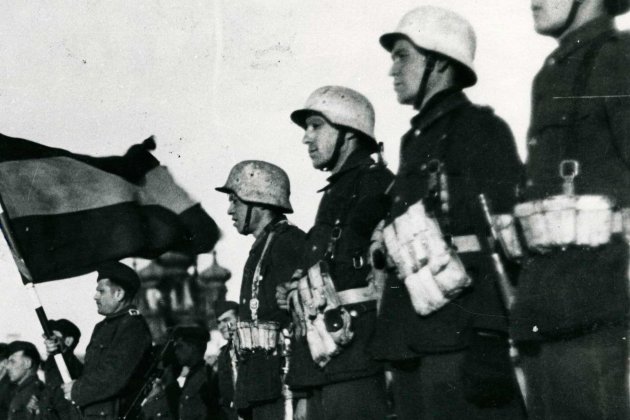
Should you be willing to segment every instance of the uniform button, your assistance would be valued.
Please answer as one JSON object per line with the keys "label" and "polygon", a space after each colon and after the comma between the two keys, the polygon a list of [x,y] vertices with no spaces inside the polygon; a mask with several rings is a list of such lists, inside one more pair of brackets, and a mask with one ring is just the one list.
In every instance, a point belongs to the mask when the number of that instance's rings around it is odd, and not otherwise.
{"label": "uniform button", "polygon": [[401,201],[401,200],[400,196],[396,196],[394,199],[394,202],[397,203]]}
{"label": "uniform button", "polygon": [[547,62],[548,65],[553,66],[556,64],[556,59],[552,57],[548,59]]}
{"label": "uniform button", "polygon": [[356,318],[358,316],[358,312],[354,309],[349,312],[349,313],[351,317]]}
{"label": "uniform button", "polygon": [[422,164],[420,167],[421,170],[424,171],[427,169],[427,165],[426,164]]}
{"label": "uniform button", "polygon": [[414,135],[417,136],[421,136],[419,135],[423,132],[419,129],[417,129],[414,131]]}
{"label": "uniform button", "polygon": [[566,121],[567,120],[567,116],[566,115],[562,115],[561,119],[563,120],[561,121]]}
{"label": "uniform button", "polygon": [[318,249],[317,245],[313,245],[312,250],[312,251],[316,251]]}
{"label": "uniform button", "polygon": [[537,145],[538,141],[537,137],[531,137],[528,141],[528,146],[533,147]]}
{"label": "uniform button", "polygon": [[248,301],[244,298],[242,302],[244,304]]}
{"label": "uniform button", "polygon": [[534,184],[535,183],[531,180],[527,180],[526,182],[526,186],[528,187],[532,187]]}

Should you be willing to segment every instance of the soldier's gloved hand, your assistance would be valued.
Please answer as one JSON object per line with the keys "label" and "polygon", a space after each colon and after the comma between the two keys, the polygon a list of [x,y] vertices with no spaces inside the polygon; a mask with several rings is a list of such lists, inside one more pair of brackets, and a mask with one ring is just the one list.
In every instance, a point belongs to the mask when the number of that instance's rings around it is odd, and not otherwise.
{"label": "soldier's gloved hand", "polygon": [[64,398],[69,401],[71,401],[71,396],[72,388],[75,382],[74,379],[73,381],[66,383],[65,383],[60,386],[62,389],[64,393]]}
{"label": "soldier's gloved hand", "polygon": [[289,311],[289,301],[288,296],[293,290],[297,290],[299,280],[302,276],[303,271],[299,269],[294,272],[290,281],[278,284],[276,287],[276,292],[275,296],[278,307],[283,310]]}
{"label": "soldier's gloved hand", "polygon": [[31,414],[37,415],[41,414],[40,413],[39,401],[36,395],[32,395],[29,401],[26,406],[27,411]]}
{"label": "soldier's gloved hand", "polygon": [[156,378],[153,382],[151,390],[146,398],[147,400],[160,398],[160,397],[164,395],[164,386],[160,378]]}
{"label": "soldier's gloved hand", "polygon": [[509,346],[507,336],[492,332],[478,331],[473,334],[470,342],[470,346],[465,357],[463,367],[463,380],[466,399],[479,407],[500,407],[512,401],[519,391],[509,353]]}
{"label": "soldier's gloved hand", "polygon": [[44,339],[44,342],[48,355],[55,354],[60,352],[63,350],[61,341],[60,340],[58,336],[49,337],[45,335],[43,335]]}

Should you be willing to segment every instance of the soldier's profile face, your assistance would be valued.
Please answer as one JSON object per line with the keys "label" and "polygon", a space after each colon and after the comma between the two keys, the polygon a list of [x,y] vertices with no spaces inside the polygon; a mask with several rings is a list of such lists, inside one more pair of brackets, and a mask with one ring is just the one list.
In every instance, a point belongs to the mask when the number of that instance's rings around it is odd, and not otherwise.
{"label": "soldier's profile face", "polygon": [[97,306],[97,310],[99,314],[104,315],[112,314],[118,310],[120,305],[120,297],[116,295],[120,292],[119,288],[111,283],[109,279],[100,279],[97,284],[96,292],[94,296]]}
{"label": "soldier's profile face", "polygon": [[567,20],[571,11],[572,5],[574,0],[531,0],[531,6],[534,23],[535,31],[540,34],[545,35],[554,35],[561,31]]}
{"label": "soldier's profile face", "polygon": [[405,39],[399,39],[394,45],[391,52],[392,64],[389,75],[393,77],[394,81],[394,89],[397,95],[398,102],[402,104],[413,105],[416,99],[426,64],[426,57],[416,49],[412,43]]}
{"label": "soldier's profile face", "polygon": [[234,226],[238,232],[243,235],[247,235],[249,232],[246,231],[246,225],[247,211],[248,205],[238,198],[235,194],[231,193],[229,196],[229,205],[227,213],[231,216]]}
{"label": "soldier's profile face", "polygon": [[29,359],[24,356],[23,351],[18,351],[10,355],[8,359],[7,365],[7,369],[9,377],[12,382],[18,383],[25,377],[28,372],[30,366],[28,362]]}
{"label": "soldier's profile face", "polygon": [[337,129],[332,126],[320,115],[310,115],[305,122],[305,132],[303,138],[303,142],[308,148],[308,153],[314,168],[319,169],[323,169],[327,167],[334,155],[336,145],[339,133]]}

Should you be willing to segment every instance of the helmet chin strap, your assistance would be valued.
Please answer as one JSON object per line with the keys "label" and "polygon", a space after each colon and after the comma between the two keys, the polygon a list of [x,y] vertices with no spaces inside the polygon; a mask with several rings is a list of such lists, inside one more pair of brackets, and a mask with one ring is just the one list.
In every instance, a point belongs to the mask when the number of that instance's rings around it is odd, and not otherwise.
{"label": "helmet chin strap", "polygon": [[247,204],[247,210],[245,219],[243,227],[243,232],[245,235],[249,234],[252,211],[253,206],[251,204]]}
{"label": "helmet chin strap", "polygon": [[574,22],[578,12],[579,8],[583,1],[584,0],[574,0],[572,4],[571,9],[564,23],[558,30],[554,32],[553,36],[559,37],[566,32],[569,28]]}
{"label": "helmet chin strap", "polygon": [[426,64],[423,73],[418,91],[413,105],[416,110],[420,110],[425,97],[429,78],[433,71],[435,67],[436,63],[436,57],[430,53],[422,52],[426,58]]}
{"label": "helmet chin strap", "polygon": [[334,127],[338,130],[338,134],[335,142],[335,146],[332,154],[330,158],[323,168],[323,170],[328,171],[332,170],[339,160],[341,149],[346,141],[346,135],[347,131],[344,127],[336,126]]}

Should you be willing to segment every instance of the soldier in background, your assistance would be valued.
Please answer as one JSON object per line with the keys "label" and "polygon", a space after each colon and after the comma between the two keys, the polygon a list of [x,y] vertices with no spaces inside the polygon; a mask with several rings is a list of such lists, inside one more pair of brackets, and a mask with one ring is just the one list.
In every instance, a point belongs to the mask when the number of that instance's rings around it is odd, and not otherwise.
{"label": "soldier in background", "polygon": [[33,396],[39,397],[40,396],[44,386],[37,376],[37,373],[41,360],[39,353],[36,348],[32,343],[23,341],[14,341],[9,344],[8,349],[8,359],[7,370],[10,380],[15,385],[15,389],[13,390],[8,412],[8,420],[33,420],[37,418],[36,410],[28,407],[29,402]]}
{"label": "soldier in background", "polygon": [[237,362],[236,354],[234,346],[233,335],[235,331],[238,314],[238,303],[230,301],[225,301],[216,303],[215,313],[217,314],[218,327],[223,338],[227,343],[221,347],[217,363],[218,367],[217,376],[218,382],[215,389],[218,394],[222,420],[237,420],[238,416],[234,407],[234,396]]}
{"label": "soldier in background", "polygon": [[[523,216],[527,207],[578,202],[583,212],[596,210],[585,224],[578,224],[577,231],[587,231],[600,223],[601,216],[630,206],[630,35],[615,29],[613,19],[630,8],[628,0],[531,0],[535,32],[557,39],[559,45],[546,60],[533,82],[531,119],[528,137],[527,181],[524,191],[524,202],[516,210],[516,216]],[[541,243],[539,248],[528,240],[529,254],[526,258],[519,281],[512,319],[512,335],[519,345],[528,390],[528,408],[533,419],[630,419],[628,380],[628,247],[621,234],[611,231],[609,222],[604,221],[605,229],[585,241],[573,238],[556,246]],[[532,224],[537,235],[548,238],[549,232]],[[566,220],[570,228],[577,226],[570,220]],[[603,233],[603,240],[593,243]]]}
{"label": "soldier in background", "polygon": [[5,343],[0,343],[0,420],[6,420],[8,415],[8,411],[12,389],[13,386],[7,372],[8,354],[8,345]]}
{"label": "soldier in background", "polygon": [[53,356],[57,351],[61,353],[72,378],[77,378],[82,373],[83,365],[73,353],[82,334],[76,325],[65,319],[49,320],[49,328],[53,333],[53,337],[45,338],[45,344],[48,355],[42,366],[45,376],[45,388],[40,398],[33,397],[30,405],[40,413],[40,418],[44,420],[65,420],[75,418],[77,414],[76,409],[71,403],[64,398],[64,394],[61,388],[62,379]]}
{"label": "soldier in background", "polygon": [[[293,389],[308,397],[300,399],[296,406],[295,419],[384,419],[386,408],[384,375],[382,365],[372,360],[366,352],[366,345],[373,332],[376,315],[376,290],[368,280],[370,269],[367,263],[367,256],[372,230],[384,214],[379,212],[384,191],[393,179],[393,175],[383,164],[375,162],[370,155],[379,151],[374,132],[375,111],[366,97],[351,89],[339,86],[326,86],[313,91],[303,108],[295,111],[290,115],[293,122],[304,129],[303,140],[314,168],[329,172],[328,184],[324,188],[314,225],[309,231],[300,270],[294,276],[294,281],[277,288],[278,303],[288,309],[288,295],[299,293],[301,302],[292,305],[296,325],[302,325],[296,331],[290,367],[287,380]],[[325,276],[331,280],[323,315],[325,327],[313,332],[321,313],[312,313],[306,318],[298,312],[315,310],[307,295],[320,293],[322,288],[315,285]],[[328,271],[311,277],[310,268],[324,268]],[[318,350],[326,340],[332,347],[322,353]],[[311,339],[320,333],[328,336],[320,341]],[[304,275],[308,275],[306,279],[296,280]]]}
{"label": "soldier in background", "polygon": [[[140,286],[140,281],[135,271],[122,263],[114,262],[101,265],[98,270],[97,287],[95,297],[98,313],[106,317],[96,325],[86,351],[83,373],[77,380],[62,385],[66,399],[72,400],[81,407],[84,417],[97,416],[104,420],[113,420],[126,414],[141,387],[145,372],[150,362],[151,336],[147,323],[133,304],[133,300]],[[140,413],[131,413],[130,418],[134,418]]]}
{"label": "soldier in background", "polygon": [[239,320],[237,327],[239,360],[234,401],[239,414],[245,419],[261,420],[266,419],[275,420],[284,418],[284,399],[282,395],[281,366],[281,357],[278,353],[279,334],[289,323],[290,319],[287,313],[278,307],[275,297],[276,285],[288,280],[298,266],[304,243],[304,232],[289,223],[285,215],[293,211],[290,202],[290,185],[288,176],[282,169],[270,163],[261,161],[243,161],[233,167],[224,186],[215,189],[229,195],[228,213],[233,219],[235,228],[240,234],[254,236],[255,240],[244,268],[239,305]]}
{"label": "soldier in background", "polygon": [[[515,201],[515,187],[520,179],[521,165],[510,129],[490,108],[473,105],[462,91],[478,81],[473,62],[476,45],[475,33],[469,22],[452,11],[432,6],[424,6],[406,13],[395,31],[381,36],[380,43],[392,55],[391,75],[399,104],[413,106],[418,113],[411,121],[411,127],[401,140],[400,163],[394,184],[389,192],[392,205],[385,226],[399,226],[412,207],[422,205],[438,224],[441,231],[434,239],[448,244],[449,266],[459,267],[470,284],[449,298],[440,294],[438,303],[427,309],[420,304],[432,294],[422,290],[426,277],[419,278],[421,272],[434,279],[439,273],[425,263],[420,270],[407,275],[396,263],[396,272],[387,277],[371,352],[378,359],[388,361],[392,369],[395,412],[400,420],[431,419],[518,419],[523,417],[509,355],[507,315],[496,286],[494,268],[484,242],[487,228],[477,194],[486,193],[496,212],[509,213]],[[387,250],[393,259],[393,250],[388,246]]]}
{"label": "soldier in background", "polygon": [[206,365],[204,356],[210,336],[206,328],[199,326],[180,326],[175,329],[173,336],[175,343],[175,355],[179,365],[189,368],[180,391],[178,409],[178,420],[211,420],[218,418],[218,403],[216,395],[212,395],[210,386],[212,378],[211,366]]}

